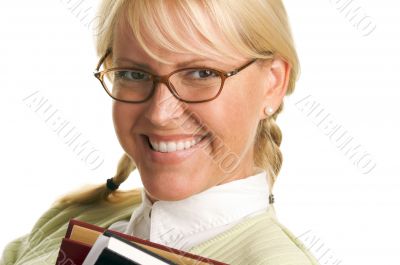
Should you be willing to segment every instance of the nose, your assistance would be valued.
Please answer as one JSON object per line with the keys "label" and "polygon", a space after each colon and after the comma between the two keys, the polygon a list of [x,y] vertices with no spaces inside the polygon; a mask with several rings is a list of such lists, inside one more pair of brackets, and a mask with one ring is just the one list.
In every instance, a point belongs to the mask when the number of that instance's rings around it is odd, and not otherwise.
{"label": "nose", "polygon": [[173,95],[167,86],[164,82],[157,82],[155,85],[153,94],[149,101],[149,105],[146,111],[145,116],[153,125],[160,127],[164,127],[169,125],[172,121],[176,120],[181,117],[184,112],[184,107],[182,102]]}

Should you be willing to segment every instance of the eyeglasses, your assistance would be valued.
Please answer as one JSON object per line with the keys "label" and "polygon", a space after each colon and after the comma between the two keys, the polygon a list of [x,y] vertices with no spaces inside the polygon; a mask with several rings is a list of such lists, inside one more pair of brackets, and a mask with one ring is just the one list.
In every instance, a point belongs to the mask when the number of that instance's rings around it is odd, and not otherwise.
{"label": "eyeglasses", "polygon": [[128,103],[141,103],[146,101],[151,98],[158,83],[164,83],[172,94],[178,99],[187,103],[198,103],[210,101],[218,97],[222,90],[225,80],[229,77],[235,75],[256,61],[257,59],[252,60],[234,70],[226,72],[217,69],[196,67],[187,68],[176,70],[167,75],[159,76],[139,69],[129,68],[112,68],[101,71],[99,71],[107,56],[111,53],[111,49],[108,49],[104,56],[100,60],[93,75],[98,79],[109,96],[115,100]]}

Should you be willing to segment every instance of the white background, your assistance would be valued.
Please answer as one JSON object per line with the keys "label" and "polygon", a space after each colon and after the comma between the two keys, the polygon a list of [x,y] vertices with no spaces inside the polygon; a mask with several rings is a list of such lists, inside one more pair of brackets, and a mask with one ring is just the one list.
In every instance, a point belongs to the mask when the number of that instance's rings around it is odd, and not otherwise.
{"label": "white background", "polygon": [[[294,94],[286,100],[285,110],[278,120],[283,132],[282,150],[284,155],[284,164],[274,191],[276,199],[275,209],[281,222],[304,241],[322,264],[399,264],[400,256],[398,240],[400,236],[399,223],[400,182],[398,173],[399,123],[400,22],[398,18],[399,4],[395,1],[356,0],[350,3],[352,9],[360,7],[359,11],[364,15],[352,21],[346,15],[347,10],[337,9],[341,1],[291,0],[286,3],[302,67],[302,73]],[[0,7],[0,73],[1,95],[0,112],[1,122],[0,152],[2,176],[0,198],[1,207],[0,250],[11,240],[28,232],[36,221],[56,197],[87,183],[101,183],[114,174],[122,150],[116,139],[111,118],[111,101],[91,74],[97,59],[94,52],[93,33],[86,25],[92,18],[98,1],[84,1],[81,10],[92,7],[90,16],[83,20],[71,10],[71,4],[78,1],[26,1],[3,1]],[[62,138],[53,131],[44,114],[29,107],[25,98],[35,92],[39,93],[57,115],[75,127],[105,161],[95,171],[65,144]],[[333,124],[340,125],[377,166],[367,174],[339,149],[325,133],[324,125],[318,125],[317,120],[306,112],[299,102],[308,96],[318,106]],[[367,37],[363,29],[352,26],[366,15],[364,22],[371,21],[377,28]],[[139,176],[135,172],[123,186],[124,190],[140,186]]]}

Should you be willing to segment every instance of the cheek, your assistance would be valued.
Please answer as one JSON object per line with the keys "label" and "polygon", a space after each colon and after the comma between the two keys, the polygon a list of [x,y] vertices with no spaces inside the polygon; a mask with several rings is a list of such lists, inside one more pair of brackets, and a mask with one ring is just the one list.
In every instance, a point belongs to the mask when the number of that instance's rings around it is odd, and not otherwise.
{"label": "cheek", "polygon": [[118,136],[122,133],[125,117],[128,114],[124,110],[119,103],[114,102],[113,104],[112,111],[113,122],[114,124],[115,130]]}
{"label": "cheek", "polygon": [[223,120],[230,123],[231,128],[236,128],[240,130],[246,130],[248,126],[254,123],[258,123],[258,115],[261,104],[261,100],[262,96],[260,92],[259,85],[254,82],[246,82],[239,84],[234,84],[228,87],[224,97],[221,97],[221,106],[218,111],[224,116]]}
{"label": "cheek", "polygon": [[[200,112],[202,117],[213,134],[219,137],[227,148],[237,154],[242,153],[252,141],[258,122],[258,108],[259,103],[255,101],[258,96],[252,91],[248,91],[252,87],[248,87],[241,85],[243,86],[227,86],[226,93],[221,94],[218,98],[213,101],[206,107],[199,107],[197,111]],[[219,143],[215,143],[218,145],[213,147],[218,150]]]}
{"label": "cheek", "polygon": [[229,136],[229,140],[233,146],[236,146],[236,150],[239,151],[239,149],[249,141],[249,137],[254,126],[255,122],[253,118],[253,114],[247,106],[242,102],[238,102],[233,106],[226,106],[226,110],[223,115],[223,126],[225,135]]}
{"label": "cheek", "polygon": [[131,131],[137,119],[138,111],[135,111],[135,107],[133,106],[128,106],[127,104],[119,102],[114,102],[113,104],[112,111],[113,121],[115,130],[117,135],[119,139],[122,144],[127,140],[126,138],[131,135]]}

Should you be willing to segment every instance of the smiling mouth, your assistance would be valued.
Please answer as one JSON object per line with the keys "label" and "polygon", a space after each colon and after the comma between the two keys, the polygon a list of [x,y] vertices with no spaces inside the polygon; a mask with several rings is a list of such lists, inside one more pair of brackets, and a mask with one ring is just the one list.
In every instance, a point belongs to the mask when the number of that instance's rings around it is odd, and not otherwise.
{"label": "smiling mouth", "polygon": [[198,146],[202,143],[207,139],[209,138],[210,134],[208,133],[202,136],[193,137],[193,138],[189,140],[169,141],[150,141],[150,139],[147,135],[143,135],[145,139],[145,141],[149,148],[153,151],[163,153],[170,153],[188,150]]}

